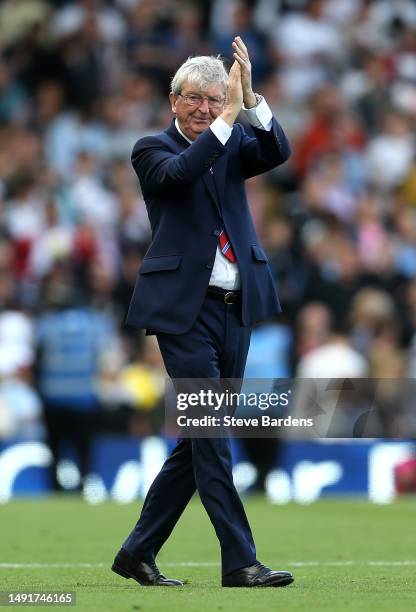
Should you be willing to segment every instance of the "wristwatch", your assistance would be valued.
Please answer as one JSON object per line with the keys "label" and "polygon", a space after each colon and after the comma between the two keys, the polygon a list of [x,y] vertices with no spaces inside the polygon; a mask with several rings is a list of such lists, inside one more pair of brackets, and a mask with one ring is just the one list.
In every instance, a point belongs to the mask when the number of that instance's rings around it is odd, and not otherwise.
{"label": "wristwatch", "polygon": [[255,93],[254,94],[254,95],[256,99],[256,105],[254,106],[258,106],[263,99],[263,96],[259,95],[261,94]]}

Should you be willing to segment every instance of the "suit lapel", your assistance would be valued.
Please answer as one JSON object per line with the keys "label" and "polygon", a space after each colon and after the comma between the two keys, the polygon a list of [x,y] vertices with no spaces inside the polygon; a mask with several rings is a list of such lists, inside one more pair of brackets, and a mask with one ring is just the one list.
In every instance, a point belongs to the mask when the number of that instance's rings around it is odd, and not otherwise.
{"label": "suit lapel", "polygon": [[225,190],[226,174],[228,162],[228,152],[224,155],[223,155],[215,165],[213,169],[214,171],[213,176],[220,205],[221,209],[224,203],[225,197]]}
{"label": "suit lapel", "polygon": [[[222,216],[222,207],[224,199],[225,183],[228,155],[223,155],[212,168],[208,169],[202,178],[208,192],[220,215]],[[165,132],[175,143],[180,149],[184,149],[190,146],[190,144],[178,131],[175,125],[175,120],[173,119],[170,126]]]}
{"label": "suit lapel", "polygon": [[227,156],[225,155],[202,176],[207,190],[213,201],[220,215],[222,216],[222,208],[224,200],[225,180],[227,164]]}
{"label": "suit lapel", "polygon": [[214,179],[213,168],[210,168],[203,176],[202,178],[208,193],[219,212],[221,215],[221,206],[219,198],[217,192],[217,188]]}

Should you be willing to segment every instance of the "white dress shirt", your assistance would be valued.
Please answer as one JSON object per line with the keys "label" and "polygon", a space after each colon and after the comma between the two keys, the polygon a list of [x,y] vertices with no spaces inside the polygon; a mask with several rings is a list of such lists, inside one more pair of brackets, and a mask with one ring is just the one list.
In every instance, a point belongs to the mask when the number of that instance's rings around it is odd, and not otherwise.
{"label": "white dress shirt", "polygon": [[[209,285],[220,287],[227,290],[239,290],[241,286],[238,262],[233,263],[226,258],[222,253],[218,243],[213,268],[209,283]],[[254,127],[270,131],[272,126],[272,113],[265,99],[263,97],[255,107],[249,109],[243,108],[249,123]],[[221,143],[225,145],[232,133],[232,129],[221,117],[217,117],[209,127]],[[180,128],[177,119],[175,119],[175,125],[178,131],[186,140],[192,144],[191,140],[187,138]]]}

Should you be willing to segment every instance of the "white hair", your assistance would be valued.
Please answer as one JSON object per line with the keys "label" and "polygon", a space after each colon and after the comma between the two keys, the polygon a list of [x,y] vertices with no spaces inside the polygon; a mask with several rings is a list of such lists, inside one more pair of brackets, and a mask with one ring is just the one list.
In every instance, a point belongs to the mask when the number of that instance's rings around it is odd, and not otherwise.
{"label": "white hair", "polygon": [[188,82],[192,83],[202,90],[215,83],[222,82],[226,91],[228,80],[228,75],[223,62],[220,56],[197,56],[195,57],[189,57],[179,68],[171,80],[171,92],[177,95],[180,93],[184,82]]}

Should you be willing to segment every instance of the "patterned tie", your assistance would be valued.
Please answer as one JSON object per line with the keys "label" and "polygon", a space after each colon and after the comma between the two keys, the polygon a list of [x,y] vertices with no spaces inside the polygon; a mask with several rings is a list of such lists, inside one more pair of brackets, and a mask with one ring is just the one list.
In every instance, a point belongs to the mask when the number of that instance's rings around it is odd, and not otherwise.
{"label": "patterned tie", "polygon": [[[223,227],[219,236],[219,243],[220,249],[222,253],[230,262],[234,263],[237,261],[231,242],[227,233],[224,227]],[[212,177],[214,173],[212,165],[209,170]]]}
{"label": "patterned tie", "polygon": [[231,262],[234,263],[236,262],[236,257],[234,252],[228,235],[225,229],[223,227],[219,236],[219,243],[222,254]]}

